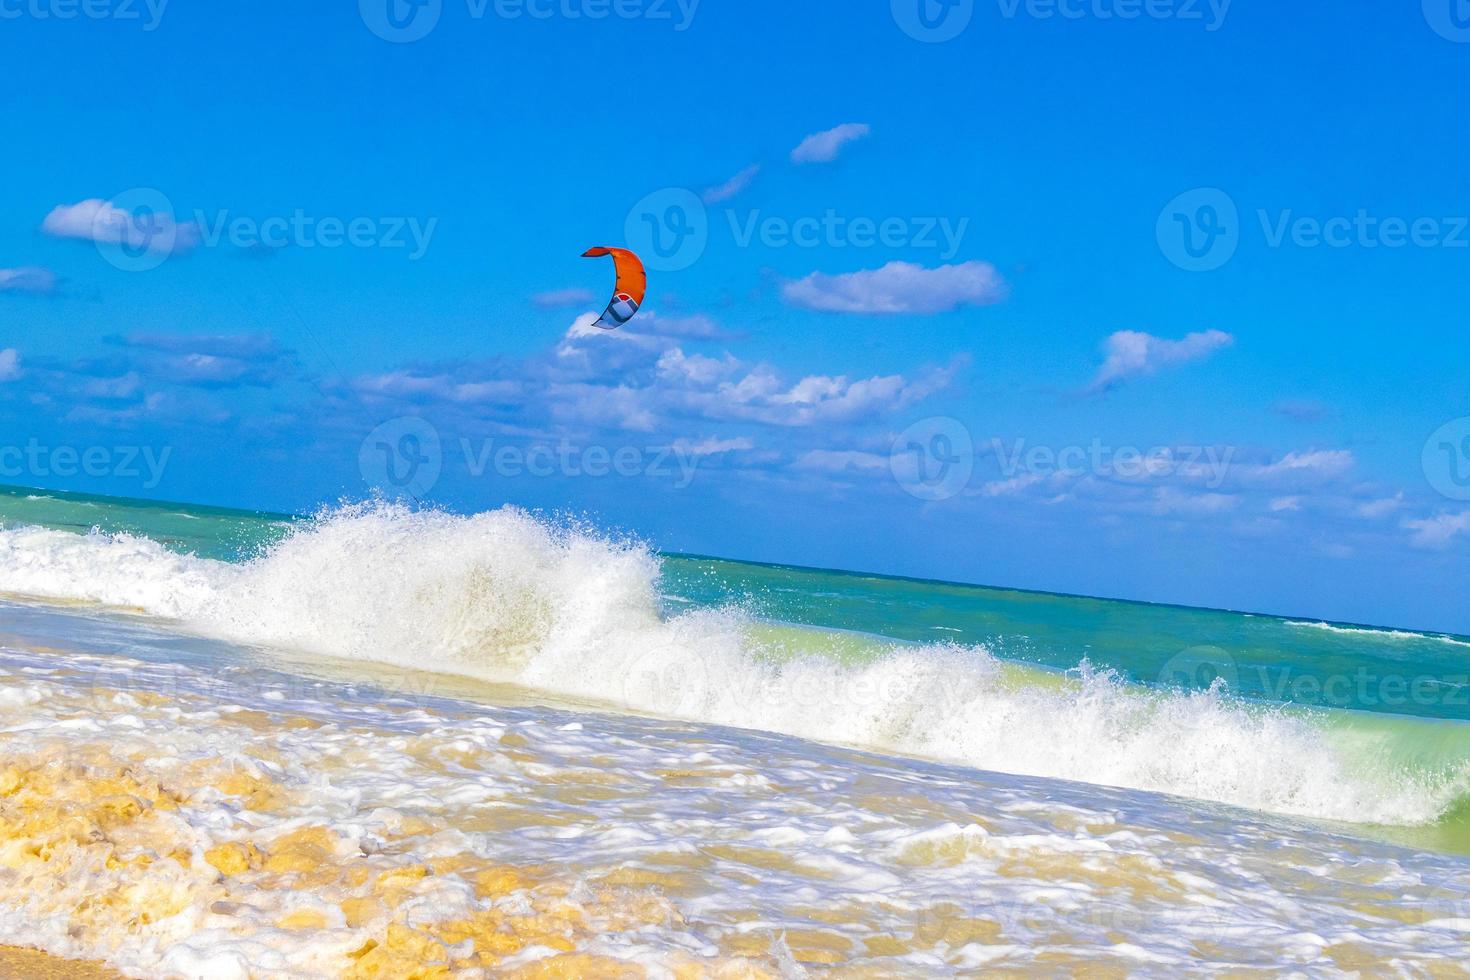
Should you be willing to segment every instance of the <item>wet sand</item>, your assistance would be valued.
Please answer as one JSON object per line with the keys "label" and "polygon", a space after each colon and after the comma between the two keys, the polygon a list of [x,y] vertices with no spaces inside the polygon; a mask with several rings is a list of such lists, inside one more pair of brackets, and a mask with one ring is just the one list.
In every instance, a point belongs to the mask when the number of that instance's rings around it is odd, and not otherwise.
{"label": "wet sand", "polygon": [[100,964],[91,962],[64,960],[35,950],[0,946],[0,976],[10,980],[121,980],[122,975]]}

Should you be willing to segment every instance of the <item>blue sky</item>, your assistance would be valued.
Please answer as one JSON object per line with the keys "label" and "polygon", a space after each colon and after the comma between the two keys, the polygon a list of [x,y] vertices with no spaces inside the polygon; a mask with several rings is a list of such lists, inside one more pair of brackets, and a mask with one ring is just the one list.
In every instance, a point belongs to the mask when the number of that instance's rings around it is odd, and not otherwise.
{"label": "blue sky", "polygon": [[[368,494],[390,466],[421,498],[468,511],[510,503],[583,515],[671,550],[1470,632],[1462,588],[1470,571],[1470,344],[1464,298],[1470,240],[1463,92],[1470,38],[1448,0],[1395,8],[1112,0],[954,3],[825,3],[765,5],[714,0],[453,0],[393,8],[408,34],[389,28],[387,0],[312,5],[20,0],[0,5],[0,48],[14,80],[0,190],[0,482],[296,511]],[[653,266],[645,312],[616,336],[586,328],[610,292],[611,263],[578,257],[594,243],[639,247]],[[134,447],[163,465],[124,466]]]}

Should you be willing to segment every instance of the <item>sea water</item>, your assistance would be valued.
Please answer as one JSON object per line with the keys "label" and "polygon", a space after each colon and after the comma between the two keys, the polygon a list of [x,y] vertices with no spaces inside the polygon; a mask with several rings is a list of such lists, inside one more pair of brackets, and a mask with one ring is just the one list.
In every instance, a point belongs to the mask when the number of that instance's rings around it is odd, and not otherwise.
{"label": "sea water", "polygon": [[770,976],[900,976],[1019,972],[1154,975],[1241,970],[1455,975],[1470,954],[1470,863],[1462,854],[1470,756],[1460,692],[1465,638],[659,555],[639,542],[509,509],[466,517],[375,502],[337,507],[307,519],[28,492],[0,498],[0,941],[105,961],[134,976]]}

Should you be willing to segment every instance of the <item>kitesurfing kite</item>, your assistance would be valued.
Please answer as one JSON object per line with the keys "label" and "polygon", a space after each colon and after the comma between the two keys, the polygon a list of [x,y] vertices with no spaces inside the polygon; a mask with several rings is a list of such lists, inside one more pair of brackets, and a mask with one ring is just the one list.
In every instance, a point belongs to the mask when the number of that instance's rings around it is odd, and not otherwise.
{"label": "kitesurfing kite", "polygon": [[604,329],[615,329],[626,324],[637,312],[644,300],[647,284],[646,273],[642,262],[635,253],[627,249],[603,247],[594,247],[583,253],[583,257],[596,258],[612,255],[616,271],[616,282],[614,295],[608,306],[594,325]]}

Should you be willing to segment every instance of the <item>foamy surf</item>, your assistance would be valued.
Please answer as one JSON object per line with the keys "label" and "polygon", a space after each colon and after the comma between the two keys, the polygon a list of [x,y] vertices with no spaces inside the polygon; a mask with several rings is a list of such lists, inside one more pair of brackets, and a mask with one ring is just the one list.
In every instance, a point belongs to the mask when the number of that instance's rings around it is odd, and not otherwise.
{"label": "foamy surf", "polygon": [[1427,633],[1356,626],[1349,626],[1317,621],[1304,621],[1288,620],[1287,625],[1294,628],[1311,629],[1348,636],[1367,637],[1396,641],[1438,642],[1461,647],[1470,647],[1470,642],[1456,637],[1433,633]]}
{"label": "foamy surf", "polygon": [[[863,755],[792,738],[693,724],[401,697],[262,670],[219,643],[205,663],[181,665],[171,656],[180,639],[151,623],[6,606],[0,670],[5,706],[0,767],[0,939],[104,962],[132,977],[226,980],[639,977],[762,980],[834,974],[875,977],[1092,974],[1169,977],[1230,969],[1417,976],[1470,954],[1466,861],[1353,840],[1301,824],[1147,794]],[[80,630],[97,650],[131,649],[148,659],[57,648]]]}
{"label": "foamy surf", "polygon": [[845,638],[839,643],[817,631],[767,626],[736,606],[670,613],[661,608],[658,559],[638,542],[611,539],[586,528],[553,524],[512,508],[465,517],[374,502],[325,512],[246,562],[230,563],[178,554],[145,537],[19,528],[0,531],[0,591],[141,610],[196,632],[235,642],[512,684],[664,717],[759,730],[1008,772],[1160,792],[1315,819],[1410,826],[1431,823],[1453,806],[1470,784],[1463,763],[1412,764],[1388,727],[1347,726],[1324,715],[1241,703],[1218,690],[1184,693],[1142,690],[1084,664],[1065,678],[1018,667],[979,647]]}

